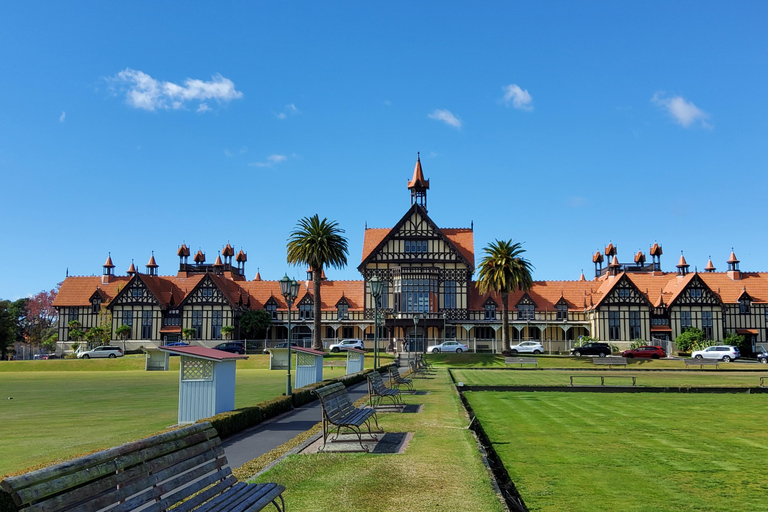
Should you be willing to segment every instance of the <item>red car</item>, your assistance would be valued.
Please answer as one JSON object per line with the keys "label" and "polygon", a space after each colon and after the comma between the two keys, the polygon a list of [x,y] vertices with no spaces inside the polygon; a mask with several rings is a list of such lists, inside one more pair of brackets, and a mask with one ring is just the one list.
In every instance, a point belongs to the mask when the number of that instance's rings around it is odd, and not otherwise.
{"label": "red car", "polygon": [[666,357],[666,353],[661,347],[657,346],[642,346],[634,349],[626,350],[621,353],[622,356],[628,358],[648,358],[657,359]]}

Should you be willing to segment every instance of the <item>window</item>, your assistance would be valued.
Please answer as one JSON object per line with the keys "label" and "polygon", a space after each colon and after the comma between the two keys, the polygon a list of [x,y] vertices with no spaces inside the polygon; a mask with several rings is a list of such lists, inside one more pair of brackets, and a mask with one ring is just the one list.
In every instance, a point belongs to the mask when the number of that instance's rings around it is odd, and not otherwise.
{"label": "window", "polygon": [[223,312],[219,310],[220,311],[212,311],[211,332],[211,339],[221,339],[222,337],[221,329],[223,320]]}
{"label": "window", "polygon": [[400,311],[407,313],[423,313],[430,312],[435,310],[434,304],[438,289],[438,283],[437,279],[431,278],[406,278],[395,282],[399,284],[401,296]]}
{"label": "window", "polygon": [[277,304],[273,302],[270,302],[266,304],[265,308],[266,310],[270,315],[273,320],[277,319]]}
{"label": "window", "polygon": [[454,326],[446,326],[444,336],[447,339],[456,339],[456,327]]}
{"label": "window", "polygon": [[213,288],[207,287],[201,289],[201,296],[205,298],[212,298],[214,294],[214,292]]}
{"label": "window", "polygon": [[707,339],[713,339],[713,326],[712,311],[702,311],[702,329],[705,334]]}
{"label": "window", "polygon": [[629,298],[631,293],[631,292],[630,288],[619,288],[618,291],[618,296],[621,298]]}
{"label": "window", "polygon": [[131,289],[131,297],[134,298],[139,298],[143,297],[143,290],[139,287],[135,287]]}
{"label": "window", "polygon": [[69,321],[78,321],[78,318],[79,308],[75,307],[70,307],[69,310]]}
{"label": "window", "polygon": [[123,325],[127,325],[132,327],[133,323],[133,311],[131,310],[123,310],[122,315],[122,323]]}
{"label": "window", "polygon": [[564,321],[568,319],[568,306],[565,304],[559,304],[556,306],[557,310],[557,314],[556,319]]}
{"label": "window", "polygon": [[740,314],[750,314],[750,308],[751,302],[749,298],[744,298],[739,300],[740,310]]}
{"label": "window", "polygon": [[416,253],[427,253],[427,240],[405,240],[405,253],[411,254]]}
{"label": "window", "polygon": [[639,339],[641,336],[640,311],[629,311],[629,338],[632,340]]}
{"label": "window", "polygon": [[681,328],[683,332],[689,328],[690,328],[692,324],[691,319],[691,312],[689,311],[682,311],[680,312],[681,324]]}
{"label": "window", "polygon": [[532,304],[520,304],[517,306],[518,312],[518,320],[535,320],[535,306]]}
{"label": "window", "polygon": [[489,304],[491,303],[484,305],[485,313],[485,319],[488,320],[495,320],[496,318],[496,305],[494,304]]}
{"label": "window", "polygon": [[299,312],[299,319],[306,320],[313,319],[313,304],[310,302],[300,304],[298,308]]}
{"label": "window", "polygon": [[444,281],[444,309],[452,309],[456,308],[456,281]]}
{"label": "window", "polygon": [[382,288],[381,296],[379,300],[379,308],[389,308],[389,282],[383,280],[381,284]]}
{"label": "window", "polygon": [[99,313],[102,301],[100,297],[94,297],[92,303],[92,313],[96,314]]}
{"label": "window", "polygon": [[195,339],[202,339],[202,323],[203,325],[202,316],[202,311],[198,310],[192,310],[192,328],[195,329]]}
{"label": "window", "polygon": [[482,340],[490,340],[495,339],[495,331],[490,327],[475,327],[474,330],[476,338]]}
{"label": "window", "polygon": [[169,326],[181,326],[181,315],[179,309],[169,309],[166,314],[164,321],[164,325]]}
{"label": "window", "polygon": [[354,338],[354,326],[343,326],[342,329],[342,338],[346,339],[350,338]]}
{"label": "window", "polygon": [[613,341],[620,339],[620,312],[616,311],[609,311],[609,340]]}
{"label": "window", "polygon": [[348,319],[348,307],[350,307],[346,304],[339,304],[337,307],[337,317],[339,320],[343,320]]}
{"label": "window", "polygon": [[702,289],[698,288],[693,288],[689,290],[690,296],[690,297],[694,299],[700,299],[702,296]]}
{"label": "window", "polygon": [[143,310],[142,313],[142,320],[141,339],[145,340],[152,339],[153,313],[151,310]]}

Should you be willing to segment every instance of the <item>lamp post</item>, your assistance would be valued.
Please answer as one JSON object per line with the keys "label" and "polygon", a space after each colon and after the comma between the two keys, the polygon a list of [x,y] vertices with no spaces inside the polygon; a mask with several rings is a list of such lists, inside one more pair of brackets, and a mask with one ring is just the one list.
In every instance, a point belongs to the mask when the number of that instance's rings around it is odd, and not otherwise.
{"label": "lamp post", "polygon": [[[421,313],[416,313],[413,318],[414,324],[414,353],[416,348],[416,344],[418,340],[418,324],[421,317]],[[426,350],[426,345],[424,348],[424,353]]]}
{"label": "lamp post", "polygon": [[373,297],[375,315],[374,316],[374,369],[378,368],[379,364],[378,357],[378,306],[382,291],[382,283],[375,274],[370,280],[370,284],[372,299]]}
{"label": "lamp post", "polygon": [[291,308],[293,301],[297,298],[299,290],[299,284],[295,279],[291,279],[286,275],[279,281],[281,292],[287,303],[288,309],[288,364],[287,374],[286,393],[287,396],[291,396],[292,392],[291,379],[292,348],[291,343]]}

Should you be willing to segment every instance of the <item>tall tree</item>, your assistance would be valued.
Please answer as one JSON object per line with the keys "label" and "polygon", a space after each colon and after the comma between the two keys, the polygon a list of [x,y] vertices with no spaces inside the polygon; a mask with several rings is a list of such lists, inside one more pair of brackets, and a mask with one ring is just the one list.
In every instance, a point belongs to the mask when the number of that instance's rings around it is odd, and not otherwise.
{"label": "tall tree", "polygon": [[312,269],[313,287],[313,349],[318,350],[323,350],[321,324],[321,279],[324,267],[342,268],[347,264],[348,240],[343,236],[344,230],[339,228],[337,222],[325,219],[321,221],[317,214],[311,217],[301,219],[289,237],[287,245],[287,262],[295,265],[306,264]]}
{"label": "tall tree", "polygon": [[525,252],[520,242],[513,244],[512,240],[506,241],[496,240],[483,249],[485,254],[480,265],[478,279],[476,286],[481,293],[495,292],[501,294],[502,308],[502,334],[503,350],[509,353],[510,347],[508,328],[509,324],[509,314],[508,299],[510,294],[518,290],[528,291],[533,283],[531,274],[533,267],[531,263],[522,256]]}
{"label": "tall tree", "polygon": [[47,291],[42,291],[29,298],[26,304],[27,311],[26,318],[26,333],[28,342],[34,344],[40,344],[44,339],[45,331],[53,326],[57,318],[57,311],[53,306],[53,302],[58,292],[58,288]]}
{"label": "tall tree", "polygon": [[250,338],[255,339],[266,334],[266,330],[270,327],[272,322],[270,313],[262,309],[257,310],[249,310],[243,313],[239,319],[240,337],[246,339]]}
{"label": "tall tree", "polygon": [[7,354],[10,348],[16,340],[16,336],[17,318],[12,310],[12,303],[6,300],[0,300],[0,357],[3,360],[7,359]]}

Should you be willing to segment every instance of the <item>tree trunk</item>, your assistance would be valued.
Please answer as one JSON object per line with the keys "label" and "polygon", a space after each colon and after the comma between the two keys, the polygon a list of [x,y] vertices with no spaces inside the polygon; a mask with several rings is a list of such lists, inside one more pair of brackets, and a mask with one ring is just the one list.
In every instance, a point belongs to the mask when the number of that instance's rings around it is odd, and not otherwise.
{"label": "tree trunk", "polygon": [[511,349],[508,330],[509,324],[509,316],[508,303],[509,293],[501,293],[502,301],[502,340],[503,352],[508,353]]}
{"label": "tree trunk", "polygon": [[319,268],[313,269],[313,321],[313,344],[312,348],[319,351],[323,351],[321,324],[321,283],[322,267],[318,266]]}

